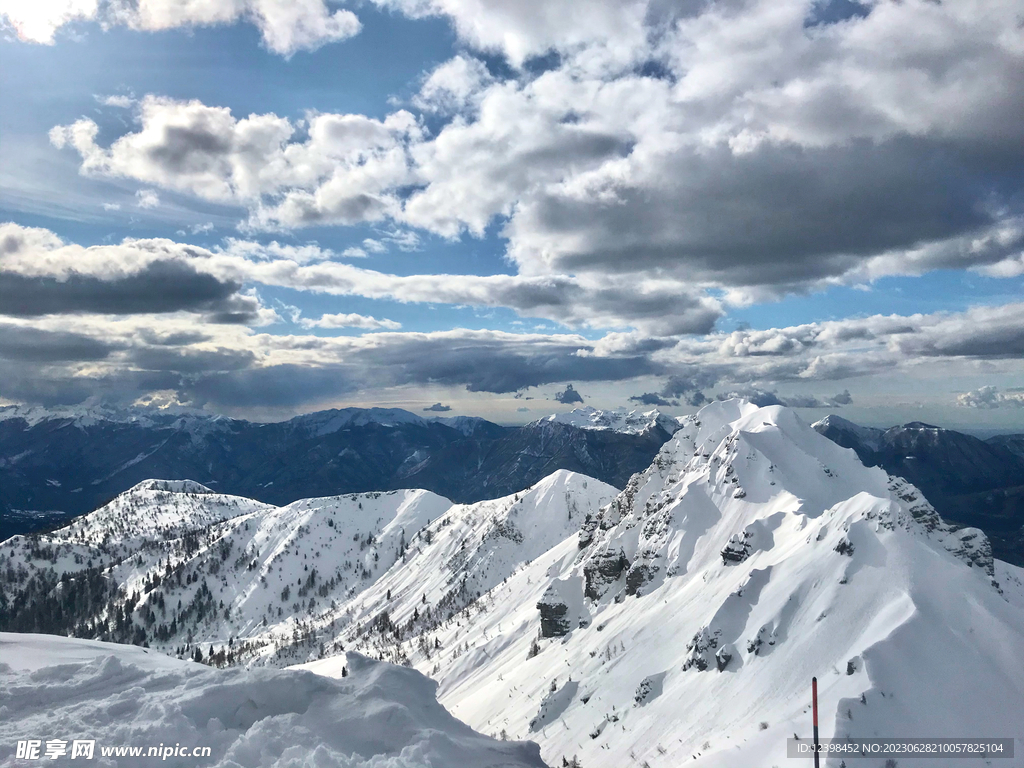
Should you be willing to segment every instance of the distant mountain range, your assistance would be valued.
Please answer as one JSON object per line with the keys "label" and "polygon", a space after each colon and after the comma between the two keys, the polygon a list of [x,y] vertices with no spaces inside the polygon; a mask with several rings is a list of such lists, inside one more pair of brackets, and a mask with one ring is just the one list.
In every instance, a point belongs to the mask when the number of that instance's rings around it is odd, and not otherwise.
{"label": "distant mountain range", "polygon": [[518,427],[505,427],[474,417],[425,418],[402,409],[352,408],[311,413],[284,422],[262,424],[185,410],[49,409],[16,407],[0,408],[0,541],[18,533],[48,528],[95,509],[146,478],[195,479],[221,493],[240,495],[271,504],[285,504],[306,497],[410,488],[428,489],[457,502],[471,502],[519,492],[559,469],[580,472],[622,489],[632,474],[645,469],[679,422],[655,410],[623,412],[585,408]]}
{"label": "distant mountain range", "polygon": [[880,466],[891,474],[905,478],[920,489],[945,520],[956,524],[981,528],[990,537],[995,557],[1024,566],[1024,435],[1002,435],[983,440],[955,431],[916,421],[887,429],[864,427],[832,414],[813,424],[814,429],[843,447],[852,448],[867,466]]}
{"label": "distant mountain range", "polygon": [[[604,411],[587,407],[545,417],[521,427],[505,427],[477,417],[424,417],[401,409],[345,408],[306,414],[284,422],[262,424],[189,410],[78,408],[52,409],[14,406],[0,409],[0,541],[18,533],[49,528],[95,509],[139,482],[154,477],[197,480],[221,493],[239,495],[280,506],[307,497],[413,488],[427,489],[462,504],[519,492],[558,470],[578,472],[622,489],[634,473],[644,470],[681,421],[656,409]],[[998,558],[1024,565],[1024,435],[1002,435],[985,440],[919,422],[883,429],[864,427],[832,414],[813,425],[819,433],[856,452],[861,461],[911,481],[949,522],[984,529]]]}

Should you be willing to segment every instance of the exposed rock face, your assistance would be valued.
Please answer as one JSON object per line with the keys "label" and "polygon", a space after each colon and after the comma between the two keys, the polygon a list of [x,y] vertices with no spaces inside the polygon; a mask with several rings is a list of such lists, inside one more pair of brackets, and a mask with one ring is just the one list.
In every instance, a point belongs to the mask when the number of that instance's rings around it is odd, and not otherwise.
{"label": "exposed rock face", "polygon": [[537,605],[540,616],[542,637],[561,637],[566,635],[577,626],[585,626],[587,622],[585,612],[581,612],[583,597],[578,578],[570,578],[565,580],[555,580],[547,589]]}
{"label": "exposed rock face", "polygon": [[634,703],[638,706],[644,706],[658,697],[662,694],[664,679],[667,674],[663,672],[644,678],[638,685],[634,695]]}
{"label": "exposed rock face", "polygon": [[642,594],[644,585],[652,582],[661,569],[656,564],[638,561],[629,568],[626,574],[625,583],[625,590],[627,595],[637,595]]}
{"label": "exposed rock face", "polygon": [[752,534],[746,531],[742,534],[735,534],[721,552],[724,564],[739,563],[745,561],[750,554],[751,550],[751,546],[750,539]]}
{"label": "exposed rock face", "polygon": [[702,627],[693,637],[686,647],[689,653],[682,667],[683,671],[694,669],[701,671],[707,670],[710,664],[710,659],[714,657],[714,653],[718,648],[720,631],[711,631],[706,627]]}
{"label": "exposed rock face", "polygon": [[536,605],[540,613],[541,635],[547,638],[564,636],[572,629],[571,624],[567,619],[568,607],[560,598],[557,592],[549,587],[542,598]]}
{"label": "exposed rock face", "polygon": [[605,551],[591,560],[584,569],[586,584],[585,593],[587,597],[593,600],[599,600],[607,591],[610,585],[616,582],[628,568],[630,564],[623,551]]}

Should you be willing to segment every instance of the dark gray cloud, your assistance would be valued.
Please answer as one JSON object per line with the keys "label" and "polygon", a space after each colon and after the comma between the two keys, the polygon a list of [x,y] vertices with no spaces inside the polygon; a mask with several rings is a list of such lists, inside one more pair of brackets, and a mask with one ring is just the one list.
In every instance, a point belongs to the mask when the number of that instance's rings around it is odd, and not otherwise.
{"label": "dark gray cloud", "polygon": [[2,323],[0,327],[0,357],[7,360],[36,363],[79,362],[104,360],[115,350],[121,348],[121,345],[109,343],[87,336],[70,332],[51,331]]}
{"label": "dark gray cloud", "polygon": [[76,375],[67,368],[35,364],[9,365],[0,377],[0,396],[13,401],[51,406],[80,404],[86,401],[116,405],[129,405],[141,395],[155,391],[176,389],[182,381],[175,373],[120,370],[104,375]]}
{"label": "dark gray cloud", "polygon": [[835,395],[828,399],[828,403],[831,405],[840,406],[851,405],[853,402],[853,398],[848,389],[844,391]]}
{"label": "dark gray cloud", "polygon": [[602,357],[578,353],[588,351],[588,345],[554,337],[547,339],[475,332],[432,335],[413,334],[378,334],[374,337],[383,341],[376,347],[354,351],[345,360],[357,366],[363,364],[376,375],[395,385],[433,383],[466,387],[470,391],[503,394],[563,381],[620,381],[644,375],[663,373],[663,366],[645,356]]}
{"label": "dark gray cloud", "polygon": [[72,273],[67,278],[27,276],[11,272],[0,272],[0,314],[26,317],[50,314],[95,313],[119,315],[175,312],[182,310],[243,315],[251,320],[256,310],[255,301],[238,295],[239,284],[220,280],[210,275],[201,273],[182,261],[154,261],[136,273],[109,280]]}
{"label": "dark gray cloud", "polygon": [[355,391],[360,385],[351,378],[351,372],[342,366],[317,367],[288,364],[217,373],[184,383],[179,396],[184,401],[189,401],[196,406],[208,405],[214,408],[291,407],[303,407]]}
{"label": "dark gray cloud", "polygon": [[[963,147],[927,139],[902,136],[881,142],[863,140],[820,149],[768,142],[747,153],[737,154],[726,147],[667,155],[657,177],[635,187],[623,184],[612,200],[584,198],[552,191],[521,206],[509,228],[526,254],[543,249],[548,267],[566,271],[632,272],[641,269],[660,269],[738,286],[795,284],[844,274],[872,255],[971,233],[995,223],[999,214],[986,204],[994,190],[1007,188],[1005,169]],[[977,253],[960,252],[947,255],[948,266],[966,266],[978,259]],[[1024,151],[1007,146],[1000,151],[1003,163],[1024,163]],[[572,251],[559,243],[574,243]]]}
{"label": "dark gray cloud", "polygon": [[629,397],[630,401],[643,405],[668,406],[679,406],[678,400],[668,400],[656,393],[649,392]]}
{"label": "dark gray cloud", "polygon": [[554,395],[554,399],[559,403],[566,404],[583,403],[584,401],[583,397],[575,390],[572,384],[567,384],[565,390],[559,392]]}
{"label": "dark gray cloud", "polygon": [[424,412],[447,412],[452,410],[451,406],[443,404],[438,402],[430,406],[422,408]]}
{"label": "dark gray cloud", "polygon": [[987,325],[975,325],[965,324],[957,328],[926,329],[917,334],[906,336],[900,340],[900,347],[910,352],[927,356],[961,356],[985,358],[1015,358],[1024,355],[1024,326],[1013,323],[1002,323],[993,317]]}
{"label": "dark gray cloud", "polygon": [[719,375],[709,369],[699,369],[694,366],[689,366],[690,370],[685,374],[675,374],[669,377],[662,389],[660,395],[664,399],[674,401],[680,399],[690,406],[698,407],[709,401],[702,391],[702,389],[713,386],[719,381]]}
{"label": "dark gray cloud", "polygon": [[142,347],[133,351],[129,359],[134,365],[142,369],[157,371],[170,371],[186,374],[239,370],[250,367],[255,361],[256,357],[251,351],[220,348],[212,350],[183,350],[165,347]]}
{"label": "dark gray cloud", "polygon": [[211,336],[206,333],[198,331],[187,331],[167,333],[162,334],[149,329],[140,332],[140,337],[148,344],[174,347],[175,346],[187,346],[192,344],[201,343],[210,340]]}

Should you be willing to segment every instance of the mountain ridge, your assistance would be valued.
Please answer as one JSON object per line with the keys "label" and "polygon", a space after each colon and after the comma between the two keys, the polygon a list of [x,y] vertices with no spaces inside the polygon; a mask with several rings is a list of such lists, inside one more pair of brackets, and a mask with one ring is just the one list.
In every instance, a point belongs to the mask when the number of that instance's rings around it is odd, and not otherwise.
{"label": "mountain ridge", "polygon": [[309,496],[422,487],[465,503],[521,491],[559,468],[581,472],[621,487],[633,473],[644,468],[670,434],[657,423],[635,433],[584,429],[568,424],[535,423],[521,427],[505,427],[474,417],[424,417],[399,409],[337,409],[308,414],[283,422],[260,424],[182,410],[45,409],[0,407],[0,485],[6,510],[0,525],[0,541],[14,534],[63,524],[71,517],[94,510],[123,491],[148,478],[192,479],[218,490],[281,505]]}
{"label": "mountain ridge", "polygon": [[1024,452],[1015,452],[1014,447],[1024,446],[1024,436],[1002,435],[986,440],[921,422],[913,422],[884,429],[862,427],[841,417],[829,415],[811,425],[815,430],[842,446],[854,450],[866,465],[883,467],[889,473],[906,478],[921,490],[944,518],[961,525],[984,528],[999,558],[1024,566]]}
{"label": "mountain ridge", "polygon": [[[807,736],[807,684],[812,674],[820,678],[824,737],[913,737],[933,733],[1024,738],[1016,713],[1024,707],[1024,571],[994,557],[984,532],[947,525],[918,489],[818,434],[787,408],[730,401],[714,403],[686,420],[644,471],[633,476],[622,491],[577,474],[557,471],[524,492],[462,506],[420,490],[306,499],[281,508],[156,482],[135,488],[104,514],[108,539],[87,536],[90,516],[53,535],[17,538],[0,546],[4,622],[20,607],[24,620],[53,621],[64,607],[87,604],[95,570],[118,587],[85,613],[64,616],[69,631],[147,643],[186,658],[198,652],[213,665],[299,665],[323,675],[342,677],[351,652],[408,665],[438,680],[439,701],[481,733],[536,740],[549,764],[579,756],[583,765],[622,764],[726,766],[782,763],[789,735]],[[150,546],[133,546],[136,526],[147,526]]]}

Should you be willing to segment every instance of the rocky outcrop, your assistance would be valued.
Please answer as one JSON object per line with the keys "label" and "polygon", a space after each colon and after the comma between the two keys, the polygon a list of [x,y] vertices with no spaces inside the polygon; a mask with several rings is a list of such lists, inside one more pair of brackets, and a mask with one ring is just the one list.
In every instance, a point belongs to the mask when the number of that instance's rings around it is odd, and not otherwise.
{"label": "rocky outcrop", "polygon": [[585,595],[592,600],[599,600],[607,591],[609,586],[617,581],[629,567],[630,563],[621,549],[617,551],[606,551],[596,556],[588,562],[584,568],[584,574],[586,583]]}

